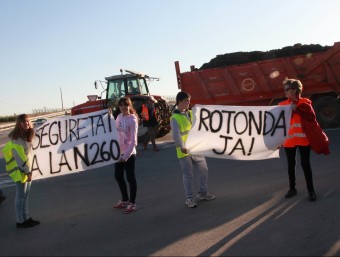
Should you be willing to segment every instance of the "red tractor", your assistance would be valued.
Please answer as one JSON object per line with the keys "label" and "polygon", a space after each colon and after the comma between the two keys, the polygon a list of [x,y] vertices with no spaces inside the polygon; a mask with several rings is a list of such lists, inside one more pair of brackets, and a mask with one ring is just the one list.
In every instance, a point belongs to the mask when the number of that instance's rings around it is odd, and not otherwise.
{"label": "red tractor", "polygon": [[[96,80],[94,84],[97,90],[99,83],[103,89],[101,96],[93,95],[88,96],[89,101],[79,105],[75,106],[71,109],[71,115],[75,115],[93,112],[109,108],[111,108],[115,117],[119,114],[119,108],[116,107],[119,99],[124,96],[128,96],[132,101],[135,108],[141,120],[142,104],[146,103],[147,99],[151,96],[148,87],[151,81],[158,80],[160,78],[155,78],[144,74],[128,70],[123,70],[126,72],[124,75],[122,69],[120,69],[121,74],[108,77],[105,78],[105,81]],[[170,130],[170,120],[171,112],[167,101],[164,97],[157,95],[151,95],[158,101],[155,104],[156,111],[159,125],[155,127],[155,134],[157,137],[161,137],[167,134]],[[139,142],[143,141],[146,135],[147,129],[143,125],[141,121],[138,129],[138,140]],[[105,92],[105,98],[101,97]]]}

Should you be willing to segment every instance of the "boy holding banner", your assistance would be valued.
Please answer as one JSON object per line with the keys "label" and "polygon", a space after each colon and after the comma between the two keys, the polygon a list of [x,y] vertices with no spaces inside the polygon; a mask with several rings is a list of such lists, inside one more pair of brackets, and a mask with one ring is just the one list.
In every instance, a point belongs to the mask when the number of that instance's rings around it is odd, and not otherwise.
{"label": "boy holding banner", "polygon": [[186,195],[186,199],[185,203],[189,208],[193,208],[197,206],[197,204],[193,196],[193,171],[195,167],[199,173],[199,191],[196,197],[199,200],[212,200],[216,198],[215,195],[208,193],[208,167],[204,156],[190,155],[185,147],[185,143],[190,130],[192,126],[193,118],[192,111],[188,109],[190,102],[190,95],[183,91],[177,94],[176,99],[176,104],[177,108],[174,110],[170,123],[174,142],[175,142],[177,154],[180,164],[183,175],[183,180],[184,190]]}

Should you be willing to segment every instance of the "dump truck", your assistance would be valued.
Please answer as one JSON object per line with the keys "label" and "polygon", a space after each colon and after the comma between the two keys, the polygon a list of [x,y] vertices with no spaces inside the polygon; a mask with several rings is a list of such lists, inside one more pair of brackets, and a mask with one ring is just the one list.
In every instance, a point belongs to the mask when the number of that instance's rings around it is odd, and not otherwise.
{"label": "dump truck", "polygon": [[[229,62],[220,57],[229,57],[228,55],[218,56],[209,63],[204,65],[197,70],[193,64],[188,72],[181,72],[179,62],[175,60],[175,65],[178,87],[180,90],[188,92],[191,96],[191,105],[199,104],[212,105],[266,106],[267,105],[276,105],[284,99],[283,82],[285,78],[290,78],[299,79],[303,84],[304,88],[302,96],[312,100],[318,122],[324,128],[336,127],[340,125],[340,105],[339,101],[340,89],[340,42],[336,42],[333,46],[323,47],[317,47],[312,51],[303,51],[303,45],[299,44],[289,47],[283,48],[282,51],[258,52],[258,51],[245,54],[241,52],[237,53],[240,58],[239,62]],[[296,47],[297,53],[293,51]],[[229,56],[237,56],[235,54]]]}
{"label": "dump truck", "polygon": [[111,108],[113,114],[116,118],[120,111],[117,104],[120,98],[127,95],[131,100],[136,111],[139,116],[138,137],[138,141],[142,142],[147,135],[147,128],[143,126],[141,114],[142,110],[142,105],[146,103],[151,96],[156,99],[155,108],[159,125],[154,127],[156,137],[161,137],[167,134],[170,130],[170,121],[171,111],[167,99],[159,95],[151,95],[149,91],[149,85],[151,81],[159,80],[159,78],[151,77],[142,73],[129,70],[120,69],[121,74],[110,76],[105,78],[105,81],[97,80],[93,83],[97,90],[101,85],[102,91],[100,96],[96,95],[88,95],[88,101],[84,103],[74,106],[71,110],[71,115],[75,115],[88,113]]}

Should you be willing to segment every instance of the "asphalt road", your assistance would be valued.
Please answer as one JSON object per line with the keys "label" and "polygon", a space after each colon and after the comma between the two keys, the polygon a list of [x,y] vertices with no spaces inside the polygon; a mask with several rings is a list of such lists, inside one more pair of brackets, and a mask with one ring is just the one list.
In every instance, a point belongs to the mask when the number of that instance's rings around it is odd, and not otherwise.
{"label": "asphalt road", "polygon": [[[218,196],[216,200],[199,203],[197,208],[190,209],[185,206],[181,174],[170,134],[158,140],[161,152],[145,151],[138,147],[138,158],[136,164],[138,187],[137,202],[140,208],[137,212],[127,215],[120,210],[115,210],[111,207],[121,197],[114,178],[113,165],[102,168],[33,182],[30,200],[30,214],[42,223],[38,226],[26,229],[16,229],[15,224],[14,202],[15,190],[13,184],[3,175],[4,161],[0,155],[0,186],[8,199],[0,205],[0,256],[7,256],[340,256],[340,129],[326,130],[331,142],[331,156],[311,155],[316,192],[318,197],[316,202],[308,201],[306,187],[301,166],[297,166],[297,182],[298,196],[285,200],[284,195],[288,188],[288,178],[286,170],[285,155],[281,151],[281,158],[259,161],[232,161],[208,158],[210,191]],[[0,149],[5,139],[4,134],[0,134]]]}

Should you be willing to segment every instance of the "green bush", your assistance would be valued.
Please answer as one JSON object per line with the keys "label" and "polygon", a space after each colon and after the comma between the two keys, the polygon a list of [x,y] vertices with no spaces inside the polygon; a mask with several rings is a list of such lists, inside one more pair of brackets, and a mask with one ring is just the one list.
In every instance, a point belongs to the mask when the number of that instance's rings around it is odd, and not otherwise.
{"label": "green bush", "polygon": [[6,116],[4,117],[0,117],[0,123],[5,122],[15,122],[17,117],[18,116]]}

